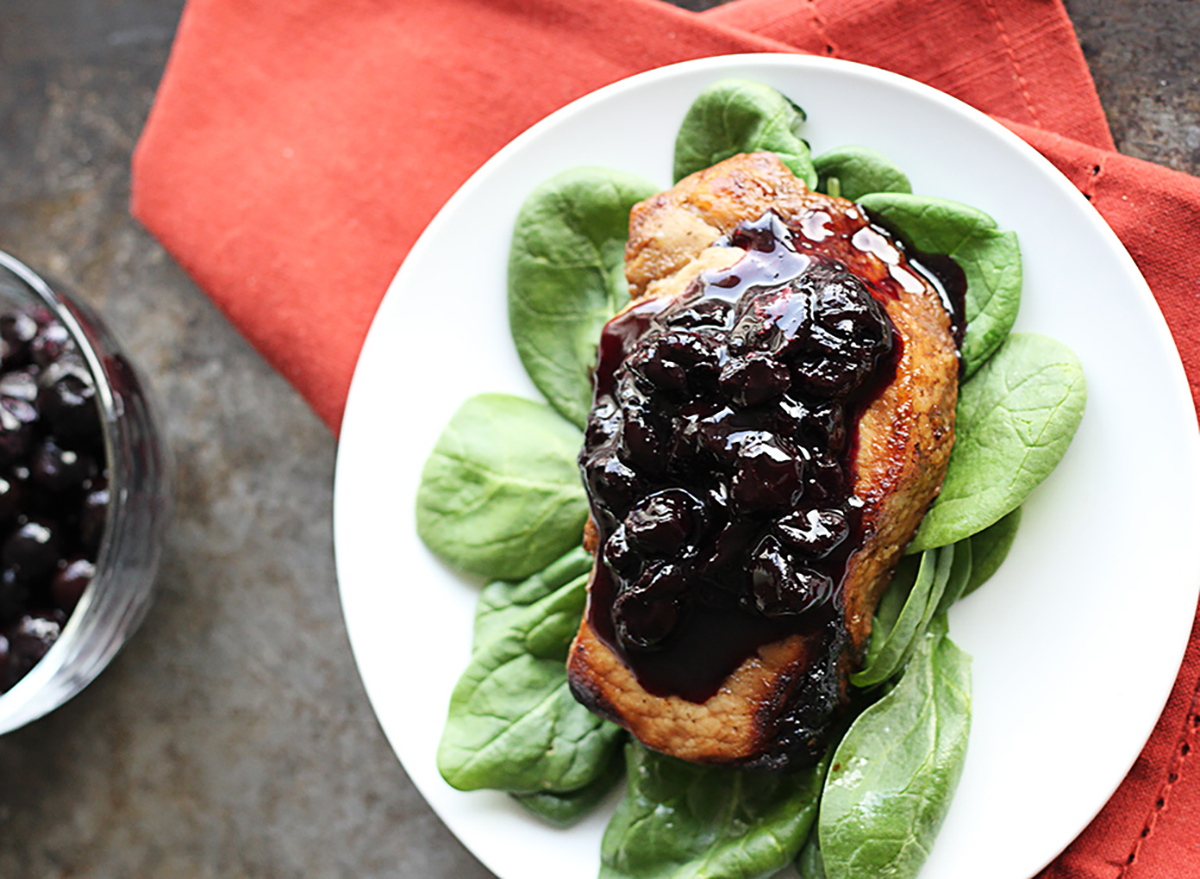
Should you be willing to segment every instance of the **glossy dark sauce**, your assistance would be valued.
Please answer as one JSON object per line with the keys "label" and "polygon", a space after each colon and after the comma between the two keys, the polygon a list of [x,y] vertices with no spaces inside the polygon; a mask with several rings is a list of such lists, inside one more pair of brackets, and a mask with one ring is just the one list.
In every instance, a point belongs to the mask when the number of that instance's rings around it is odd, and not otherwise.
{"label": "glossy dark sauce", "polygon": [[[620,656],[648,692],[703,702],[715,693],[724,679],[759,647],[793,634],[838,630],[841,590],[850,554],[861,542],[861,501],[852,494],[854,445],[858,416],[894,376],[902,344],[881,302],[922,281],[915,277],[888,234],[859,220],[852,228],[836,229],[828,216],[814,211],[790,226],[773,213],[743,225],[719,244],[746,249],[746,255],[728,269],[703,274],[680,298],[650,300],[609,321],[601,338],[594,404],[580,461],[599,538],[597,567],[589,602],[589,622],[596,635]],[[869,286],[835,256],[874,252],[891,268]]]}

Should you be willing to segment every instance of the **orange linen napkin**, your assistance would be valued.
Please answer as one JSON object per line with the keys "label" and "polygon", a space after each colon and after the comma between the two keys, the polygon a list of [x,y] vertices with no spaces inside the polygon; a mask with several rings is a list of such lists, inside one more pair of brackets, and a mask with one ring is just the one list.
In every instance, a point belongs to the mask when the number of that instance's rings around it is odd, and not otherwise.
{"label": "orange linen napkin", "polygon": [[[1156,294],[1182,354],[1195,396],[1200,393],[1200,180],[1117,155],[1074,33],[1059,0],[741,0],[698,15],[652,0],[292,0],[287,3],[191,0],[181,22],[174,51],[135,159],[133,211],[228,316],[336,430],[359,349],[373,314],[399,263],[429,220],[459,185],[501,146],[545,115],[591,90],[637,72],[691,58],[749,51],[810,52],[873,64],[924,81],[993,114],[1051,159],[1092,201],[1124,241]],[[1166,879],[1200,876],[1200,771],[1188,761],[1199,729],[1200,636],[1195,630],[1170,701],[1136,766],[1096,820],[1044,873],[1051,879]]]}

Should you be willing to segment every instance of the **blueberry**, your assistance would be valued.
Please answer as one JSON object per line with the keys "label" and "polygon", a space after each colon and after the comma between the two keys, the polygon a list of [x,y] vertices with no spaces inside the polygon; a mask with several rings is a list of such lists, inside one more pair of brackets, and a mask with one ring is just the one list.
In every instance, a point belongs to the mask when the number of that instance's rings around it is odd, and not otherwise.
{"label": "blueberry", "polygon": [[98,548],[105,529],[110,498],[109,491],[106,483],[102,482],[90,489],[83,499],[80,517],[80,538],[82,546],[94,554]]}
{"label": "blueberry", "polygon": [[716,534],[705,548],[705,553],[698,566],[703,569],[714,571],[727,571],[737,567],[739,563],[744,563],[748,547],[753,546],[760,529],[756,524],[740,519],[734,519],[725,524]]}
{"label": "blueberry", "polygon": [[797,501],[803,492],[804,462],[792,450],[785,448],[779,440],[772,438],[749,443],[739,451],[737,467],[730,485],[731,496],[736,508],[745,513],[790,507]]}
{"label": "blueberry", "polygon": [[660,333],[640,342],[636,351],[628,359],[628,368],[643,379],[648,387],[660,392],[680,394],[695,390],[717,374],[719,362],[719,344],[709,335],[679,331]]}
{"label": "blueberry", "polygon": [[593,448],[609,443],[619,432],[621,428],[621,415],[620,410],[610,398],[606,398],[590,411],[585,432],[585,447]]}
{"label": "blueberry", "polygon": [[791,385],[791,377],[787,367],[761,352],[751,352],[744,357],[727,360],[719,376],[719,387],[732,401],[743,407],[753,406],[782,395]]}
{"label": "blueberry", "polygon": [[803,428],[813,436],[817,444],[836,454],[845,450],[848,440],[845,408],[840,405],[825,403],[804,410],[800,417]]}
{"label": "blueberry", "polygon": [[38,324],[31,316],[19,312],[0,316],[0,366],[6,369],[20,367],[29,361],[29,344],[38,332]]}
{"label": "blueberry", "polygon": [[850,528],[844,514],[838,510],[811,510],[807,511],[797,511],[782,518],[776,523],[776,528],[781,537],[798,551],[811,558],[823,558],[844,541],[849,534]]}
{"label": "blueberry", "polygon": [[40,486],[50,491],[59,492],[80,487],[90,478],[95,475],[97,469],[94,461],[88,454],[69,449],[62,448],[51,438],[47,438],[35,448],[32,456],[31,479]]}
{"label": "blueberry", "polygon": [[815,504],[819,503],[831,505],[845,498],[849,490],[847,476],[838,460],[826,450],[814,450],[806,465],[805,496],[809,503]]}
{"label": "blueberry", "polygon": [[4,622],[15,618],[26,608],[30,595],[27,585],[18,578],[14,569],[7,567],[0,571],[0,622]]}
{"label": "blueberry", "polygon": [[798,615],[830,599],[833,592],[832,580],[825,574],[798,566],[793,558],[773,536],[767,536],[756,546],[752,574],[752,592],[755,609],[766,617],[778,617]]}
{"label": "blueberry", "polygon": [[795,340],[804,337],[810,325],[809,298],[804,289],[791,285],[761,293],[739,304],[738,316],[730,333],[729,348],[731,353],[738,354],[759,351],[787,358],[798,344]]}
{"label": "blueberry", "polygon": [[61,552],[61,540],[54,525],[46,520],[32,519],[17,528],[0,546],[0,562],[6,568],[13,568],[21,582],[29,583],[50,574],[56,568]]}
{"label": "blueberry", "polygon": [[646,398],[638,398],[625,405],[622,412],[621,450],[625,453],[622,457],[633,466],[655,474],[665,467],[670,446],[670,423]]}
{"label": "blueberry", "polygon": [[655,390],[668,392],[685,390],[687,386],[687,371],[685,366],[672,360],[661,360],[656,358],[653,348],[648,346],[636,351],[627,361],[628,368],[644,380],[644,385],[649,392]]}
{"label": "blueberry", "polygon": [[624,463],[612,452],[602,450],[587,460],[584,466],[584,474],[591,496],[601,502],[610,510],[624,510],[632,502],[639,480],[634,470]]}
{"label": "blueberry", "polygon": [[618,525],[606,541],[602,549],[602,558],[612,571],[624,579],[631,579],[641,571],[642,558],[629,543],[624,523]]}
{"label": "blueberry", "polygon": [[876,301],[862,281],[844,268],[835,264],[810,274],[815,284],[812,305],[814,322],[829,335],[821,335],[822,340],[833,340],[862,349],[872,348],[890,343],[888,321],[881,305]]}
{"label": "blueberry", "polygon": [[857,388],[870,372],[871,365],[854,358],[837,355],[807,356],[794,363],[793,372],[796,382],[803,384],[813,397],[821,398],[842,397],[847,396]]}
{"label": "blueberry", "polygon": [[60,439],[69,440],[87,437],[99,440],[102,434],[95,396],[95,388],[90,373],[80,364],[68,362],[58,362],[47,368],[39,379],[38,404],[44,419]]}
{"label": "blueberry", "polygon": [[44,368],[63,359],[65,355],[71,354],[76,351],[76,345],[65,326],[57,321],[51,321],[42,325],[37,333],[29,344],[29,352],[34,363]]}
{"label": "blueberry", "polygon": [[37,400],[38,392],[38,377],[35,373],[35,369],[27,369],[11,371],[0,375],[0,397],[14,398],[32,404]]}
{"label": "blueberry", "polygon": [[21,485],[14,477],[6,476],[0,476],[0,526],[4,525],[16,518],[22,507],[22,497],[23,493]]}
{"label": "blueberry", "polygon": [[617,637],[623,647],[639,650],[649,650],[660,646],[677,628],[684,609],[686,593],[686,581],[679,567],[673,564],[660,564],[649,568],[635,585],[623,591],[614,602],[613,615]]}
{"label": "blueberry", "polygon": [[0,398],[0,464],[10,464],[19,460],[27,454],[33,442],[34,436],[33,422],[36,418],[36,412],[29,412],[33,408],[22,401],[9,398]]}
{"label": "blueberry", "polygon": [[25,676],[46,654],[60,636],[65,617],[60,611],[39,612],[26,614],[10,627],[6,634],[9,646],[8,686],[10,686]]}
{"label": "blueberry", "polygon": [[86,588],[95,576],[95,565],[89,558],[77,556],[66,562],[65,566],[56,571],[50,583],[50,593],[55,605],[68,614],[73,611]]}
{"label": "blueberry", "polygon": [[647,555],[678,556],[694,552],[693,542],[702,525],[703,503],[684,489],[673,488],[657,492],[640,501],[629,513],[624,520],[624,528],[631,545]]}

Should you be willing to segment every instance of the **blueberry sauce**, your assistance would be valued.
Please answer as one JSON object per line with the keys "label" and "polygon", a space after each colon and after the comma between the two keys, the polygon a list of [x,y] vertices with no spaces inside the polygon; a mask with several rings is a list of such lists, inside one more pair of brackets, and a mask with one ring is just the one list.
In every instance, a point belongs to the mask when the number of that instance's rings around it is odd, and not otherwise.
{"label": "blueberry sauce", "polygon": [[[861,501],[853,495],[854,440],[858,416],[894,376],[902,343],[881,303],[916,284],[926,289],[887,234],[860,217],[853,228],[837,229],[828,215],[816,211],[789,225],[773,212],[741,226],[717,245],[740,247],[747,253],[727,270],[706,272],[679,298],[647,300],[610,321],[601,337],[593,405],[580,462],[598,535],[597,563],[588,611],[591,628],[631,668],[646,691],[701,702],[713,695],[727,675],[761,646],[791,634],[830,631],[841,617],[838,599],[850,554],[861,542]],[[845,264],[862,252],[879,256],[886,270],[867,282]]]}
{"label": "blueberry sauce", "polygon": [[10,689],[41,660],[56,640],[95,572],[94,563],[105,521],[109,499],[103,434],[93,380],[67,328],[41,309],[0,315],[0,693]]}

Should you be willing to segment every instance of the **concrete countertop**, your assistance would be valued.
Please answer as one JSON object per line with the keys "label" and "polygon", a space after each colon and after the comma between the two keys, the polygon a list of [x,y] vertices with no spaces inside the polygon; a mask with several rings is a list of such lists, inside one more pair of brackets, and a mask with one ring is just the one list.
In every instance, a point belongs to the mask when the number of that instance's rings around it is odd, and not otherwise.
{"label": "concrete countertop", "polygon": [[[402,877],[471,879],[491,876],[454,840],[411,786],[376,723],[357,677],[342,623],[334,573],[330,517],[335,444],[331,436],[281,378],[268,368],[128,213],[129,158],[152,100],[183,4],[180,0],[10,0],[0,5],[0,247],[64,281],[102,313],[145,371],[160,403],[176,462],[177,517],[169,534],[154,607],[143,628],[107,671],[75,700],[43,720],[0,740],[0,875],[9,879],[67,877]],[[1200,165],[1200,5],[1178,0],[1071,0],[1067,3],[1121,151],[1197,175]],[[694,8],[716,5],[712,0],[678,1]]]}

